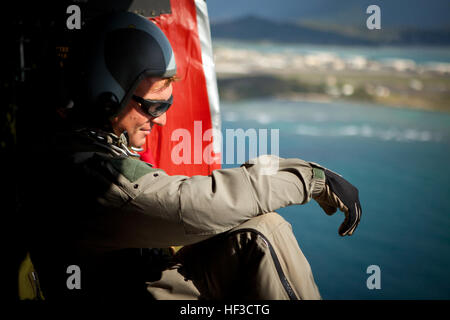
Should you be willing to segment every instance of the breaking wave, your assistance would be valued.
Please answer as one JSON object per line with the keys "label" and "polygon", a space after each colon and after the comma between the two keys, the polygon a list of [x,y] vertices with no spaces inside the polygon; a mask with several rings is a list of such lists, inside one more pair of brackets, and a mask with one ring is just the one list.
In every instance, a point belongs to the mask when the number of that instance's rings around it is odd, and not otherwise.
{"label": "breaking wave", "polygon": [[335,127],[328,127],[309,125],[298,125],[295,130],[295,134],[307,136],[347,137],[354,137],[373,138],[386,141],[415,142],[414,141],[420,142],[441,141],[442,139],[441,135],[427,130],[421,130],[410,128],[400,129],[375,127],[368,125],[346,125]]}

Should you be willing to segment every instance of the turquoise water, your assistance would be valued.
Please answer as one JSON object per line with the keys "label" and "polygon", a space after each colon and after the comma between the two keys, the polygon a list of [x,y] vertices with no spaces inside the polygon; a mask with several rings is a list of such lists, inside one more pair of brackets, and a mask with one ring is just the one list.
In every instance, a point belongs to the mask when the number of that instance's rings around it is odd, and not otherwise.
{"label": "turquoise water", "polygon": [[[450,114],[391,108],[371,105],[335,103],[292,102],[277,100],[253,100],[239,103],[222,103],[222,130],[237,128],[269,128],[279,129],[279,148],[281,157],[297,157],[319,163],[340,173],[359,188],[363,212],[363,216],[359,227],[353,236],[342,238],[336,233],[344,215],[339,212],[332,216],[327,216],[314,201],[302,206],[294,206],[278,210],[292,225],[300,246],[311,265],[317,283],[324,299],[450,299]],[[369,265],[379,265],[381,272],[381,289],[368,290],[366,281],[369,276],[366,272]],[[226,164],[222,167],[234,167]]]}

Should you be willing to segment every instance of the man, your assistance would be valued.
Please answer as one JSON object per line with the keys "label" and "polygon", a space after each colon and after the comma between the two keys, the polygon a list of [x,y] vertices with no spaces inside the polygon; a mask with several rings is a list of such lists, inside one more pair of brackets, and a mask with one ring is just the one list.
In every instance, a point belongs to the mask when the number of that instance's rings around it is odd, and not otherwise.
{"label": "man", "polygon": [[[31,253],[44,295],[49,300],[63,298],[126,299],[223,299],[232,297],[246,299],[321,299],[309,265],[299,248],[290,226],[284,219],[273,211],[284,206],[307,203],[313,197],[329,215],[339,209],[345,213],[345,219],[339,230],[340,235],[351,235],[359,223],[361,212],[357,189],[338,175],[318,165],[298,159],[269,158],[278,165],[272,174],[263,174],[265,166],[257,160],[232,169],[216,170],[209,176],[172,176],[141,161],[134,151],[143,145],[153,126],[166,124],[166,113],[172,102],[172,84],[176,71],[173,53],[167,38],[153,23],[133,13],[120,13],[101,18],[89,30],[81,80],[83,84],[76,99],[72,117],[76,126],[71,130],[57,135],[51,148],[56,156],[41,158],[40,170],[30,186],[34,192],[29,202],[34,206],[46,208],[43,215],[35,215],[33,220],[40,225],[36,244]],[[81,270],[77,277],[70,277],[70,265]],[[172,246],[184,246],[180,251],[167,250]],[[43,189],[43,182],[51,184]]]}

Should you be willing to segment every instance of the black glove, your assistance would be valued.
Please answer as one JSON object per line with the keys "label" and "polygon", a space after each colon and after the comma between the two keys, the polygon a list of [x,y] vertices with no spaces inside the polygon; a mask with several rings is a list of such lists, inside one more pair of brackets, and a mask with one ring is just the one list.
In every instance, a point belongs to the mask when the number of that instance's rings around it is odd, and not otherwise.
{"label": "black glove", "polygon": [[338,208],[346,215],[344,221],[339,228],[339,233],[341,236],[352,235],[354,231],[359,224],[362,212],[358,194],[358,189],[351,184],[341,176],[329,170],[324,168],[325,178],[325,186],[323,191],[320,195],[313,197],[328,215],[334,214]]}

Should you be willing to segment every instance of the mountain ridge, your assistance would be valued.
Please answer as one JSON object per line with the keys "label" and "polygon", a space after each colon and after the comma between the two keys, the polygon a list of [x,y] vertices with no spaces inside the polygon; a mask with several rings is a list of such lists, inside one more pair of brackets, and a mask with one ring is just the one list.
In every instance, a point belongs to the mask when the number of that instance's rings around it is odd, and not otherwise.
{"label": "mountain ridge", "polygon": [[248,41],[266,41],[282,43],[298,43],[321,44],[344,45],[450,45],[450,29],[432,29],[428,30],[424,29],[406,28],[386,28],[379,30],[369,30],[363,27],[358,28],[350,27],[340,27],[336,25],[306,22],[302,23],[277,21],[254,15],[247,15],[224,21],[211,23],[211,33],[213,38],[218,39],[230,39]]}
{"label": "mountain ridge", "polygon": [[420,0],[347,0],[343,1],[327,0],[302,1],[296,0],[284,0],[280,1],[266,0],[228,0],[224,1],[207,1],[209,17],[211,22],[219,22],[245,16],[250,14],[276,21],[315,21],[324,24],[336,24],[344,26],[365,26],[365,22],[368,16],[366,10],[369,5],[379,5],[381,12],[381,20],[382,28],[398,28],[437,29],[450,27],[450,0],[430,0],[426,1]]}

